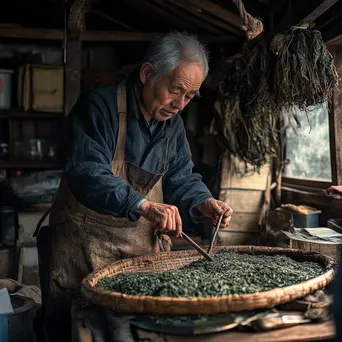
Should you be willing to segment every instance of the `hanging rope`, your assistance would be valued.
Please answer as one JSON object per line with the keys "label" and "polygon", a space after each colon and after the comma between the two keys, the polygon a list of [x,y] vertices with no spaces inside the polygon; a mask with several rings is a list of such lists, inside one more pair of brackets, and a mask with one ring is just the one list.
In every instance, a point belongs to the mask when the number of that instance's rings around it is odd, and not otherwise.
{"label": "hanging rope", "polygon": [[237,7],[238,9],[244,24],[242,28],[246,33],[249,40],[253,39],[263,32],[263,22],[251,16],[246,10],[242,1],[243,0],[233,0],[233,2]]}

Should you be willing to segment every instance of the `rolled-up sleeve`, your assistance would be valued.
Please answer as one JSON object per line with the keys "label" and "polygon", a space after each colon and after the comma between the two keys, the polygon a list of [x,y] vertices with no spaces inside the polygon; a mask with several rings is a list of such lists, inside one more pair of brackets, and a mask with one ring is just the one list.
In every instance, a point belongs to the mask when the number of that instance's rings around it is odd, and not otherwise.
{"label": "rolled-up sleeve", "polygon": [[170,204],[177,206],[183,215],[190,215],[194,222],[198,222],[203,219],[196,209],[197,206],[206,200],[213,197],[206,185],[202,181],[202,177],[196,173],[192,173],[193,165],[191,153],[185,130],[183,126],[178,138],[177,145],[178,146],[176,156],[170,161],[169,169],[163,178],[164,202]]}
{"label": "rolled-up sleeve", "polygon": [[123,179],[112,173],[111,164],[115,147],[118,124],[117,120],[109,113],[108,105],[100,96],[93,92],[89,92],[81,97],[74,107],[70,115],[64,152],[64,170],[67,182],[71,191],[77,200],[82,204],[100,213],[113,215],[117,217],[127,218],[132,221],[136,221],[139,217],[136,212],[137,205],[143,200],[142,196],[123,181]]}

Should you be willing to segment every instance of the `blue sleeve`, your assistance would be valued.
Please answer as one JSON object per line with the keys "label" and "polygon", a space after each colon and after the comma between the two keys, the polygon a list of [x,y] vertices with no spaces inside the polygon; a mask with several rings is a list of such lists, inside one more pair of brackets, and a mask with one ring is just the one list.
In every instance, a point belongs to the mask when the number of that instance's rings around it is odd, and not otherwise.
{"label": "blue sleeve", "polygon": [[169,167],[169,169],[163,178],[163,182],[164,202],[170,204],[177,206],[183,215],[189,215],[197,223],[203,219],[195,208],[206,200],[213,197],[206,185],[202,181],[202,177],[198,174],[192,173],[193,165],[191,153],[185,130],[183,123],[182,126],[177,143],[177,153],[171,161]]}
{"label": "blue sleeve", "polygon": [[64,156],[64,171],[66,175],[66,179],[70,189],[77,201],[89,208],[97,212],[105,214],[109,214],[119,217],[126,218],[132,221],[135,221],[140,217],[135,213],[138,203],[144,199],[140,194],[124,183],[123,179],[113,174],[111,167],[111,163],[115,146],[118,127],[117,115],[112,115],[109,111],[110,105],[100,96],[93,92],[81,96],[70,114]]}

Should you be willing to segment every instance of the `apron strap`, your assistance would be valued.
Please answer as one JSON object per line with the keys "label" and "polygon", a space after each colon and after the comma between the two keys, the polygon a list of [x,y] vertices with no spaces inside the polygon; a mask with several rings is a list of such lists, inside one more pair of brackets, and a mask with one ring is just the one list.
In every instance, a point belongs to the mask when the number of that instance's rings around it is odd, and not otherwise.
{"label": "apron strap", "polygon": [[124,165],[125,155],[126,142],[127,128],[127,110],[126,89],[124,81],[119,83],[117,90],[117,106],[119,123],[117,140],[116,145],[115,151],[112,162],[113,167],[113,171],[116,175],[120,175]]}
{"label": "apron strap", "polygon": [[46,218],[49,214],[51,210],[51,208],[49,208],[44,214],[39,221],[37,225],[33,235],[31,236],[33,237],[37,237],[38,233],[39,234],[41,227],[42,224]]}
{"label": "apron strap", "polygon": [[[117,91],[117,106],[119,122],[117,141],[116,147],[112,162],[113,167],[113,171],[116,175],[120,175],[124,165],[125,155],[126,140],[127,124],[127,110],[126,89],[125,82],[122,81],[118,86]],[[33,235],[34,238],[39,234],[42,224],[50,212],[51,208],[47,210],[39,221]]]}

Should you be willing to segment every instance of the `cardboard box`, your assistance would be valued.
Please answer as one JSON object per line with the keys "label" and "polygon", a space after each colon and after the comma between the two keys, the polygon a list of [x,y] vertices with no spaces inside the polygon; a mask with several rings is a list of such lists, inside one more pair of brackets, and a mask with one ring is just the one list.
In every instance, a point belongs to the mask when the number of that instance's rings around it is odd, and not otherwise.
{"label": "cardboard box", "polygon": [[18,98],[19,106],[23,107],[25,111],[33,110],[37,111],[54,112],[63,112],[64,104],[64,68],[59,66],[35,65],[25,64],[27,65],[19,67],[18,92]]}

